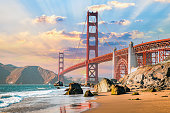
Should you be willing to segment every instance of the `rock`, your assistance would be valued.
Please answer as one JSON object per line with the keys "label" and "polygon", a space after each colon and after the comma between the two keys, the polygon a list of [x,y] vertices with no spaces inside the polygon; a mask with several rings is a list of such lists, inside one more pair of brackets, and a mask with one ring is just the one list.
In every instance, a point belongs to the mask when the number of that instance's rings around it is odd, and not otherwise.
{"label": "rock", "polygon": [[99,94],[96,92],[92,92],[92,93],[94,96]]}
{"label": "rock", "polygon": [[126,85],[123,86],[125,90],[125,92],[130,92],[130,90]]}
{"label": "rock", "polygon": [[84,97],[90,97],[95,96],[89,91],[91,90],[87,90],[84,95]]}
{"label": "rock", "polygon": [[137,92],[133,92],[132,95],[139,95],[139,93]]}
{"label": "rock", "polygon": [[79,94],[83,94],[83,91],[80,85],[81,84],[75,83],[70,83],[69,86],[69,90],[64,94],[66,95]]}
{"label": "rock", "polygon": [[63,86],[63,82],[59,81],[58,80],[55,84],[54,82],[54,86]]}
{"label": "rock", "polygon": [[152,88],[147,88],[146,91],[151,92],[156,92],[157,90],[155,88],[151,87]]}
{"label": "rock", "polygon": [[122,86],[116,85],[112,85],[111,88],[111,95],[116,95],[125,94],[126,93],[124,87]]}
{"label": "rock", "polygon": [[98,92],[110,92],[111,91],[111,87],[113,84],[109,79],[105,78],[101,80],[100,83],[96,84],[94,87],[97,93]]}
{"label": "rock", "polygon": [[57,89],[60,89],[60,87],[57,87]]}
{"label": "rock", "polygon": [[70,89],[68,88],[66,89],[64,90],[67,91]]}

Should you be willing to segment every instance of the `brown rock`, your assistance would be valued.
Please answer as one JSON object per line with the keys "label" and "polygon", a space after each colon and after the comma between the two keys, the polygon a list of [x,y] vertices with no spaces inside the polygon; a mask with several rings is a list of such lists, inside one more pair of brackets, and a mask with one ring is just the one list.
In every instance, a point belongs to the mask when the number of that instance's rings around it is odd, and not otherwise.
{"label": "brown rock", "polygon": [[67,95],[79,94],[83,94],[83,91],[80,85],[81,84],[75,83],[70,83],[69,86],[69,90],[64,94]]}

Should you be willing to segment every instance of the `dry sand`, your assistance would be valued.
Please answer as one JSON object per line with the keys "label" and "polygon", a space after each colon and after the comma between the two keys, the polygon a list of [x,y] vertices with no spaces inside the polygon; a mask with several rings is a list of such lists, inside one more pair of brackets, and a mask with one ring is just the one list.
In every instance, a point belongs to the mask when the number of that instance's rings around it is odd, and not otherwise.
{"label": "dry sand", "polygon": [[[106,93],[101,93],[97,98],[97,100],[92,100],[95,102],[99,103],[99,105],[97,108],[91,109],[87,111],[83,112],[84,113],[170,113],[170,90],[163,90],[165,91],[157,92],[140,92],[140,95],[132,95],[131,92],[129,94],[117,95],[111,95],[111,93],[110,92]],[[131,99],[137,99],[135,98],[139,98],[142,100],[128,100]],[[169,96],[167,97],[161,97],[163,96]]]}

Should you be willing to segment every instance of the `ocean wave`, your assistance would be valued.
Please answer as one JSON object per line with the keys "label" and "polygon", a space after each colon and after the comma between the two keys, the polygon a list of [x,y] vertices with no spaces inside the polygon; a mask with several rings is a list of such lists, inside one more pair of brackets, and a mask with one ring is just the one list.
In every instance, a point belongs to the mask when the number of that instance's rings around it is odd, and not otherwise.
{"label": "ocean wave", "polygon": [[3,94],[0,94],[0,108],[2,108],[10,106],[12,104],[21,102],[24,98],[33,97],[44,97],[48,96],[48,94],[53,92],[57,90],[40,90],[38,91],[30,91],[16,92],[11,92]]}

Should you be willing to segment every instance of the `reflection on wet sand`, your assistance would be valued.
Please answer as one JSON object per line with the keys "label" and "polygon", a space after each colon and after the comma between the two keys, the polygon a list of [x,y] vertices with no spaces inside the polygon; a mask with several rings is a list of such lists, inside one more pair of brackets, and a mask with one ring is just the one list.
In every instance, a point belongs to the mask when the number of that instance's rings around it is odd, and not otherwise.
{"label": "reflection on wet sand", "polygon": [[68,106],[66,106],[60,107],[60,113],[67,113],[68,112],[69,113],[73,111],[74,112],[81,112],[89,109],[94,108],[96,107],[96,103],[92,102],[85,102],[87,103],[82,103],[72,104]]}

